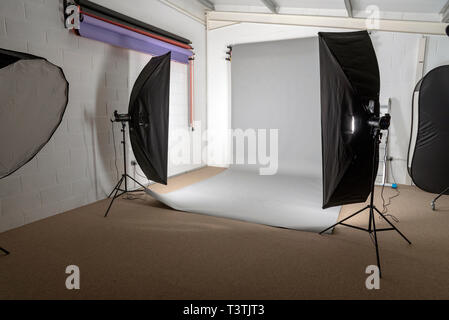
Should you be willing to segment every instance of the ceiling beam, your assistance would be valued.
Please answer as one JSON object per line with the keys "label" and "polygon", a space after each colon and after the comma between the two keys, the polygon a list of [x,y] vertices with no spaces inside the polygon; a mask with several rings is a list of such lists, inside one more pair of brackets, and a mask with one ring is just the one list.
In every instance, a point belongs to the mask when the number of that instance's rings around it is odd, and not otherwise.
{"label": "ceiling beam", "polygon": [[170,0],[159,0],[160,2],[169,7],[175,10],[204,25],[206,25],[206,22],[204,18],[201,18],[195,15],[187,10],[184,9],[171,2]]}
{"label": "ceiling beam", "polygon": [[448,23],[449,21],[449,1],[447,1],[447,2],[440,12],[441,16],[442,14],[442,20],[440,20],[444,23]]}
{"label": "ceiling beam", "polygon": [[263,3],[272,13],[277,14],[279,11],[279,5],[273,0],[261,0]]}
{"label": "ceiling beam", "polygon": [[351,0],[344,0],[345,5],[348,17],[353,17],[353,12]]}
{"label": "ceiling beam", "polygon": [[213,11],[215,10],[215,6],[214,3],[213,3],[209,0],[197,0],[199,3],[208,9]]}
{"label": "ceiling beam", "polygon": [[[227,22],[258,23],[287,25],[319,27],[324,28],[333,28],[357,30],[367,30],[366,18],[331,17],[327,16],[315,16],[303,15],[281,14],[259,13],[231,12],[211,11],[207,13],[207,21],[208,29],[213,28],[214,21]],[[376,27],[370,30],[424,34],[445,35],[446,23],[436,22],[397,20],[392,20],[380,19]]]}

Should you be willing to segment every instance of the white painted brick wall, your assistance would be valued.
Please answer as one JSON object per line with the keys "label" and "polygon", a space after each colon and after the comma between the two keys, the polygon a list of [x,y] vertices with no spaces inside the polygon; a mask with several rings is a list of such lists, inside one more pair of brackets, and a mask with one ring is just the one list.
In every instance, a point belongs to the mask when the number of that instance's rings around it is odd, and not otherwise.
{"label": "white painted brick wall", "polygon": [[[10,176],[0,180],[0,232],[32,222],[105,198],[117,181],[116,160],[119,173],[123,170],[120,126],[115,124],[115,142],[117,157],[115,161],[110,119],[114,110],[127,112],[129,95],[135,80],[143,67],[150,60],[150,56],[77,36],[63,28],[62,7],[60,0],[0,0],[0,48],[26,52],[41,56],[62,67],[69,83],[69,103],[62,122],[49,142],[31,161]],[[194,41],[198,61],[196,73],[199,83],[205,83],[205,31],[203,26],[154,0],[141,3],[146,11],[151,13],[151,24],[159,25]],[[178,63],[172,63],[171,85],[170,128],[178,126],[187,127],[188,92],[187,87],[187,67]],[[197,99],[204,103],[196,103],[196,119],[205,121],[205,94],[204,85],[195,84]],[[169,175],[189,170],[200,165],[176,166],[169,164]],[[128,140],[128,155],[129,163],[133,158],[132,150]],[[136,15],[135,7],[129,13],[118,7],[123,14]],[[107,6],[124,4],[119,1],[108,2]],[[133,169],[128,162],[128,170],[133,175]],[[148,182],[136,175],[142,183]],[[138,167],[137,172],[142,173]]]}
{"label": "white painted brick wall", "polygon": [[[8,38],[24,40],[28,40],[32,39],[33,42],[40,44],[44,44],[46,39],[45,32],[44,28],[37,26],[28,21],[24,20],[18,20],[18,17],[11,18],[7,17],[6,20],[6,32]],[[9,0],[2,0],[5,1],[11,1]]]}
{"label": "white painted brick wall", "polygon": [[15,212],[20,212],[24,214],[32,212],[35,209],[42,208],[42,203],[41,196],[39,192],[34,191],[29,193],[25,193],[18,195],[10,197],[6,197],[2,199],[2,215],[13,215],[17,213]]}
{"label": "white painted brick wall", "polygon": [[13,195],[20,193],[22,189],[21,185],[20,176],[15,175],[11,175],[2,179],[0,185],[0,197],[5,197]]}
{"label": "white painted brick wall", "polygon": [[1,17],[0,20],[0,36],[4,37],[6,34],[6,29],[5,18]]}
{"label": "white painted brick wall", "polygon": [[25,19],[25,10],[24,3],[20,1],[2,1],[4,0],[0,1],[0,12],[4,13],[8,13],[8,16],[12,16],[17,18],[20,19]]}
{"label": "white painted brick wall", "polygon": [[445,36],[428,36],[427,47],[426,52],[424,74],[439,66],[444,65],[449,65],[449,37]]}
{"label": "white painted brick wall", "polygon": [[20,176],[23,190],[25,192],[29,192],[40,189],[55,186],[57,183],[57,177],[56,173],[52,172],[47,172],[45,173],[39,173],[25,174]]}
{"label": "white painted brick wall", "polygon": [[56,203],[60,201],[63,199],[70,197],[72,189],[71,188],[71,184],[61,184],[54,187],[43,189],[40,193],[42,198],[42,202],[45,203]]}

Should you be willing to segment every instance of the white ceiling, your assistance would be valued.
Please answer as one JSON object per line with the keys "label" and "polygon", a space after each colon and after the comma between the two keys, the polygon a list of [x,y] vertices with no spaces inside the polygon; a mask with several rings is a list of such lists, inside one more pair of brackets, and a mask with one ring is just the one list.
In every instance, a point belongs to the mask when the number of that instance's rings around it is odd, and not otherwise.
{"label": "white ceiling", "polygon": [[[380,17],[385,18],[410,20],[441,21],[441,16],[440,12],[448,2],[448,0],[350,0],[354,17],[364,17],[366,8],[373,5],[378,7],[380,11]],[[306,14],[317,15],[340,16],[347,16],[346,6],[344,0],[271,0],[279,6],[279,13],[286,14]],[[259,12],[272,12],[263,4],[262,0],[207,0],[215,5],[215,10],[220,11]],[[199,3],[199,0],[172,0],[178,3],[182,2],[189,3],[195,2]]]}
{"label": "white ceiling", "polygon": [[279,6],[283,7],[302,8],[334,9],[345,9],[345,6],[344,1],[338,0],[277,0],[276,2]]}
{"label": "white ceiling", "polygon": [[381,11],[398,12],[406,12],[429,13],[439,13],[444,6],[447,2],[447,0],[374,0],[352,0],[354,10],[364,10],[368,5],[374,4],[378,6]]}
{"label": "white ceiling", "polygon": [[[352,6],[354,10],[365,10],[366,7],[370,5],[376,5],[383,11],[414,12],[439,13],[448,0],[351,0]],[[331,9],[345,9],[344,0],[271,0],[281,7],[302,8]],[[257,6],[264,7],[262,0],[208,0],[218,6]]]}

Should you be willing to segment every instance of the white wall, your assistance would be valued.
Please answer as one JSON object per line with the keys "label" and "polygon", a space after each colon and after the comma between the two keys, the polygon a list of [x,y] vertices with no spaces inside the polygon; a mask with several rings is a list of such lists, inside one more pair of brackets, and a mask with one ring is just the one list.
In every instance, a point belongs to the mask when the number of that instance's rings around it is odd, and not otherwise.
{"label": "white wall", "polygon": [[[134,81],[150,56],[79,37],[64,29],[60,0],[0,0],[0,47],[39,55],[62,67],[70,84],[69,102],[63,121],[48,144],[33,160],[10,176],[0,180],[0,232],[105,198],[115,184],[117,179],[114,157],[114,147],[109,119],[114,109],[126,112],[130,93]],[[204,26],[155,0],[135,0],[129,1],[110,0],[96,2],[192,40],[196,55],[195,69],[195,120],[205,123],[206,113],[205,71],[206,67],[205,34]],[[188,128],[187,66],[172,61],[171,79],[170,132],[177,128]],[[122,164],[119,126],[116,125],[115,135],[118,169],[121,173]],[[173,175],[202,165],[169,165],[169,174]],[[132,152],[128,152],[130,159],[132,159]]]}
{"label": "white wall", "polygon": [[435,36],[428,36],[426,55],[424,67],[424,72],[426,73],[439,66],[449,64],[449,37]]}
{"label": "white wall", "polygon": [[[310,37],[315,35],[320,30],[316,28],[302,28],[279,25],[249,24],[239,24],[208,31],[207,36],[208,61],[207,66],[208,78],[207,76],[208,85],[207,89],[208,107],[207,119],[208,127],[208,144],[207,153],[208,165],[221,166],[228,166],[230,159],[230,142],[227,133],[231,127],[230,118],[231,114],[230,95],[230,62],[225,60],[228,45],[233,45],[241,43],[246,43],[287,39]],[[333,31],[330,29],[323,29],[323,31]]]}
{"label": "white wall", "polygon": [[[254,24],[247,24],[244,23],[208,31],[208,124],[211,137],[208,141],[208,164],[213,165],[226,166],[230,153],[229,142],[227,131],[230,127],[230,92],[229,88],[230,74],[229,62],[225,61],[226,46],[232,44],[307,37],[316,35],[318,31],[329,31],[329,30],[307,27]],[[419,39],[422,35],[400,33],[382,32],[373,32],[372,39],[379,62],[381,77],[381,103],[386,102],[387,98],[392,98],[392,119],[390,141],[390,154],[394,159],[391,164],[397,183],[407,183],[407,173],[406,162],[410,130],[411,112],[411,97],[415,82]],[[429,36],[429,42],[426,56],[425,73],[438,65],[449,63],[449,59],[447,54],[449,47],[449,38],[441,36]],[[390,174],[390,183],[392,179]]]}

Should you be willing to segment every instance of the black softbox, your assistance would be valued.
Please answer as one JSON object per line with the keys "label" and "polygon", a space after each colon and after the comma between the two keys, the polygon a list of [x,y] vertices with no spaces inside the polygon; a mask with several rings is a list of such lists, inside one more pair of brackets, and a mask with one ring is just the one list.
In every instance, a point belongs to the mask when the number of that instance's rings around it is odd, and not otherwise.
{"label": "black softbox", "polygon": [[137,161],[142,170],[148,179],[158,183],[167,184],[168,139],[169,121],[169,99],[170,77],[170,52],[162,56],[153,57],[141,72],[135,83],[131,94],[128,112],[130,117],[130,138],[134,154]]}
{"label": "black softbox", "polygon": [[17,170],[29,161],[46,145],[61,122],[68,102],[68,83],[61,68],[40,57],[10,50],[0,49],[0,174],[0,178],[6,177]]}
{"label": "black softbox", "polygon": [[376,169],[378,164],[378,152],[373,151],[374,139],[368,120],[373,116],[379,116],[379,101],[380,81],[378,64],[374,49],[368,31],[358,32],[328,33],[319,33],[321,100],[322,149],[323,181],[323,208],[366,201],[371,189],[373,160]]}
{"label": "black softbox", "polygon": [[436,68],[427,73],[423,79],[416,85],[415,92],[418,98],[413,100],[414,102],[412,110],[412,133],[410,141],[408,159],[408,171],[414,182],[418,187],[428,192],[439,194],[445,190],[448,195],[449,179],[449,71],[449,65],[444,65]]}

